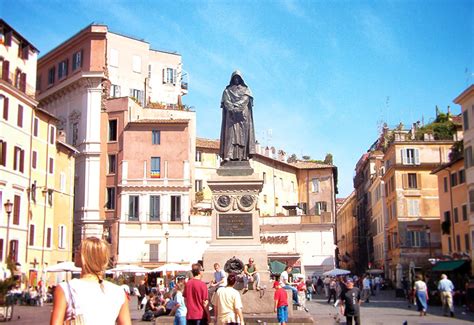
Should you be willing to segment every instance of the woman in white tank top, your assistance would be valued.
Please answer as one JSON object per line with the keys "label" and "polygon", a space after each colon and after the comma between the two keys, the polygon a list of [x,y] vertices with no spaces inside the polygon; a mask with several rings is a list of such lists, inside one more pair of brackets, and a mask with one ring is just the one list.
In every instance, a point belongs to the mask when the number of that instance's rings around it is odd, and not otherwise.
{"label": "woman in white tank top", "polygon": [[80,256],[76,260],[76,266],[82,266],[81,278],[59,284],[54,293],[53,310],[50,322],[50,325],[63,325],[64,322],[69,323],[93,325],[97,324],[104,325],[112,324],[126,325],[130,325],[131,321],[127,298],[123,289],[116,285],[103,280],[103,275],[109,260],[109,250],[108,243],[95,237],[90,237],[82,241],[80,249]]}

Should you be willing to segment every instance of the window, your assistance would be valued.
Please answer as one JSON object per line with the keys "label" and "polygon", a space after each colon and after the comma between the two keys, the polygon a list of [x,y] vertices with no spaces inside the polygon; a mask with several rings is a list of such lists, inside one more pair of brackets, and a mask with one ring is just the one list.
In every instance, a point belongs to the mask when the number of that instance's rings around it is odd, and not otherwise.
{"label": "window", "polygon": [[39,120],[36,116],[34,119],[33,128],[33,134],[36,138],[38,136],[39,128]]}
{"label": "window", "polygon": [[465,221],[467,220],[467,205],[463,205],[462,208],[462,220]]}
{"label": "window", "polygon": [[160,131],[158,130],[152,130],[152,144],[157,145],[161,144],[160,143]]}
{"label": "window", "polygon": [[469,193],[469,200],[470,208],[470,212],[474,212],[474,190],[470,190]]}
{"label": "window", "polygon": [[46,246],[47,248],[51,248],[52,246],[52,228],[50,227],[48,227],[46,233]]}
{"label": "window", "polygon": [[4,243],[4,240],[2,239],[0,239],[0,261],[3,261]]}
{"label": "window", "polygon": [[469,234],[465,234],[464,238],[465,242],[465,251],[468,252],[469,252],[470,248],[469,239]]}
{"label": "window", "polygon": [[413,189],[414,189],[418,188],[417,181],[417,174],[415,173],[408,173],[408,188]]}
{"label": "window", "polygon": [[443,178],[444,184],[443,184],[444,186],[444,192],[448,192],[448,178],[446,177]]}
{"label": "window", "polygon": [[23,107],[22,105],[18,105],[18,109],[17,122],[17,126],[19,127],[23,127]]}
{"label": "window", "polygon": [[116,172],[116,154],[109,154],[108,157],[108,174],[115,174]]}
{"label": "window", "polygon": [[55,81],[55,67],[53,67],[48,70],[48,85],[53,85]]}
{"label": "window", "polygon": [[426,238],[427,236],[426,232],[422,231],[408,231],[407,234],[407,243],[406,241],[407,246],[412,247],[425,247],[427,246],[427,242]]}
{"label": "window", "polygon": [[420,215],[419,206],[419,200],[415,199],[409,199],[411,200],[407,200],[408,206],[408,216],[413,217],[419,216]]}
{"label": "window", "polygon": [[263,184],[266,184],[266,172],[263,172]]}
{"label": "window", "polygon": [[457,223],[459,222],[459,218],[458,209],[457,207],[455,208],[454,208],[453,212],[454,218],[454,222]]}
{"label": "window", "polygon": [[31,200],[34,202],[36,202],[36,189],[37,185],[36,184],[36,179],[31,185],[30,192],[31,196]]}
{"label": "window", "polygon": [[116,85],[112,84],[110,90],[110,97],[120,97],[121,95],[121,89],[119,85]]}
{"label": "window", "polygon": [[460,252],[461,250],[461,242],[460,235],[456,235],[456,251]]}
{"label": "window", "polygon": [[397,214],[396,213],[396,202],[394,202],[396,201],[392,202],[391,207],[392,218],[395,218]]}
{"label": "window", "polygon": [[50,128],[49,141],[50,139],[49,143],[52,145],[56,144],[55,143],[56,132],[56,128],[52,125],[51,124],[49,130]]}
{"label": "window", "polygon": [[202,160],[202,152],[198,150],[196,150],[195,159],[196,162],[201,162]]}
{"label": "window", "polygon": [[279,205],[279,198],[277,197],[275,197],[275,206],[278,207]]}
{"label": "window", "polygon": [[66,176],[64,172],[61,172],[60,175],[60,190],[61,192],[65,192],[66,190]]}
{"label": "window", "polygon": [[58,248],[63,249],[67,248],[66,247],[66,226],[64,225],[59,225],[58,230]]}
{"label": "window", "polygon": [[8,116],[9,102],[9,98],[5,97],[1,97],[3,98],[3,118],[4,120],[8,120]]}
{"label": "window", "polygon": [[160,219],[160,196],[155,195],[151,195],[150,198],[150,211],[149,220],[152,221],[159,221]]}
{"label": "window", "polygon": [[32,151],[32,168],[35,169],[37,168],[37,151]]}
{"label": "window", "polygon": [[14,198],[13,216],[13,220],[12,221],[14,225],[19,225],[20,223],[20,212],[21,198],[19,195],[15,195]]}
{"label": "window", "polygon": [[472,166],[473,166],[472,148],[473,147],[469,146],[464,150],[464,164],[466,169]]}
{"label": "window", "polygon": [[148,78],[151,78],[152,76],[152,66],[150,63],[148,66]]}
{"label": "window", "polygon": [[10,240],[9,249],[8,255],[11,261],[15,262],[19,262],[18,261],[19,244],[18,240]]}
{"label": "window", "polygon": [[52,174],[54,173],[54,159],[50,157],[49,160],[49,173]]}
{"label": "window", "polygon": [[13,169],[22,173],[24,172],[24,155],[25,151],[20,148],[16,146],[15,145],[14,152],[14,167]]}
{"label": "window", "polygon": [[198,192],[202,191],[203,188],[202,183],[203,185],[202,180],[195,180],[195,191]]}
{"label": "window", "polygon": [[181,221],[181,196],[173,195],[171,197],[171,221]]}
{"label": "window", "polygon": [[72,141],[71,141],[74,146],[78,145],[77,144],[79,131],[78,126],[79,123],[77,122],[73,122],[72,127]]}
{"label": "window", "polygon": [[2,140],[0,140],[0,165],[5,166],[6,166],[7,156],[7,145],[6,141]]}
{"label": "window", "polygon": [[322,201],[320,202],[316,202],[315,209],[315,214],[317,215],[321,215],[322,213],[327,211],[327,202]]}
{"label": "window", "polygon": [[151,157],[151,169],[150,174],[151,178],[160,178],[160,157]]}
{"label": "window", "polygon": [[52,206],[53,204],[53,198],[54,190],[52,189],[48,189],[47,194],[48,202],[49,206]]}
{"label": "window", "polygon": [[119,66],[119,54],[118,50],[111,48],[110,51],[110,55],[109,62],[110,66],[117,67]]}
{"label": "window", "polygon": [[158,262],[159,258],[159,244],[149,244],[149,261],[152,262]]}
{"label": "window", "polygon": [[72,59],[73,59],[72,64],[72,70],[74,71],[82,67],[82,61],[83,51],[81,50],[74,53]]}
{"label": "window", "polygon": [[312,192],[315,193],[319,192],[319,185],[320,187],[319,179],[315,178],[313,178],[312,181]]}
{"label": "window", "polygon": [[457,185],[458,184],[457,179],[457,173],[451,173],[450,177],[451,179],[451,187],[453,187]]}
{"label": "window", "polygon": [[266,193],[265,195],[264,193],[263,198],[264,203],[267,203],[268,199]]}
{"label": "window", "polygon": [[461,184],[465,183],[465,171],[463,168],[461,171],[460,169],[458,173],[459,175],[459,184]]}
{"label": "window", "polygon": [[133,196],[129,196],[129,209],[128,220],[131,221],[138,221],[139,217],[139,196],[137,195],[131,195]]}
{"label": "window", "polygon": [[462,113],[463,117],[463,130],[465,130],[465,131],[469,129],[469,121],[468,110],[467,110]]}
{"label": "window", "polygon": [[117,120],[115,119],[113,120],[109,120],[109,128],[108,137],[108,141],[117,141]]}
{"label": "window", "polygon": [[163,70],[163,83],[166,84],[171,84],[175,85],[176,83],[176,69],[168,68],[164,69]]}
{"label": "window", "polygon": [[30,246],[34,246],[35,244],[35,225],[31,224],[30,223],[29,232],[29,240],[28,245]]}
{"label": "window", "polygon": [[420,164],[419,159],[419,150],[414,148],[410,148],[408,149],[402,149],[402,163],[405,165],[418,165]]}
{"label": "window", "polygon": [[132,64],[133,72],[140,73],[141,73],[141,57],[137,55],[133,55],[132,62]]}
{"label": "window", "polygon": [[58,80],[60,80],[64,78],[68,75],[68,59],[61,61],[58,65]]}
{"label": "window", "polygon": [[135,98],[143,107],[144,105],[144,92],[142,90],[136,89],[130,89],[130,97]]}
{"label": "window", "polygon": [[114,210],[115,208],[115,187],[107,187],[106,209],[109,210]]}

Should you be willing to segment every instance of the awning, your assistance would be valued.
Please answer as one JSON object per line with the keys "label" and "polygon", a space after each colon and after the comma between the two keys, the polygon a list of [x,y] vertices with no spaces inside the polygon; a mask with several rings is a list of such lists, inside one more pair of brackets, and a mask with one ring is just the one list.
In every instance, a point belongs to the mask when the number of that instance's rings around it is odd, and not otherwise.
{"label": "awning", "polygon": [[432,271],[452,271],[462,266],[466,263],[466,260],[452,260],[450,261],[441,261],[436,264],[432,269]]}

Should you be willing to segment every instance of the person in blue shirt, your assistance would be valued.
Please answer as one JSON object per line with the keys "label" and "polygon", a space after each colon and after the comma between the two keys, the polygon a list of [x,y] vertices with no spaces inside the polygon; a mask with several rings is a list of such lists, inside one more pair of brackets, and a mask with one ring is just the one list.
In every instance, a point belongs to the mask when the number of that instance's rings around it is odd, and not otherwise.
{"label": "person in blue shirt", "polygon": [[184,284],[185,283],[178,283],[176,286],[176,294],[174,298],[175,305],[174,306],[175,314],[174,325],[186,325],[186,318],[187,310],[183,296]]}
{"label": "person in blue shirt", "polygon": [[448,316],[447,312],[449,308],[450,317],[454,317],[453,296],[454,286],[451,280],[449,280],[446,274],[442,274],[441,279],[438,284],[438,290],[440,293],[440,297],[442,302],[442,306],[443,314],[446,316]]}

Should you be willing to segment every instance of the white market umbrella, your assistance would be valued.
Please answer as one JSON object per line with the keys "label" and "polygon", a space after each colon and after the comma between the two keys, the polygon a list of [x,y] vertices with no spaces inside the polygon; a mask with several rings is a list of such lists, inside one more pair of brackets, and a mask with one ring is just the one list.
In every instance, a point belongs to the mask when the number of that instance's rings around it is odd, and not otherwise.
{"label": "white market umbrella", "polygon": [[140,266],[134,265],[119,265],[114,268],[106,271],[106,273],[116,273],[120,272],[125,273],[147,273],[151,270]]}
{"label": "white market umbrella", "polygon": [[164,273],[168,272],[187,271],[191,269],[190,265],[187,264],[187,265],[172,263],[168,263],[156,268],[151,270],[151,272],[164,272]]}
{"label": "white market umbrella", "polygon": [[347,275],[351,273],[349,270],[347,270],[335,268],[335,269],[328,271],[323,273],[324,276],[332,276]]}
{"label": "white market umbrella", "polygon": [[48,272],[69,272],[67,271],[74,272],[81,272],[81,268],[75,266],[74,263],[75,262],[62,262],[55,265],[49,266],[43,271]]}

